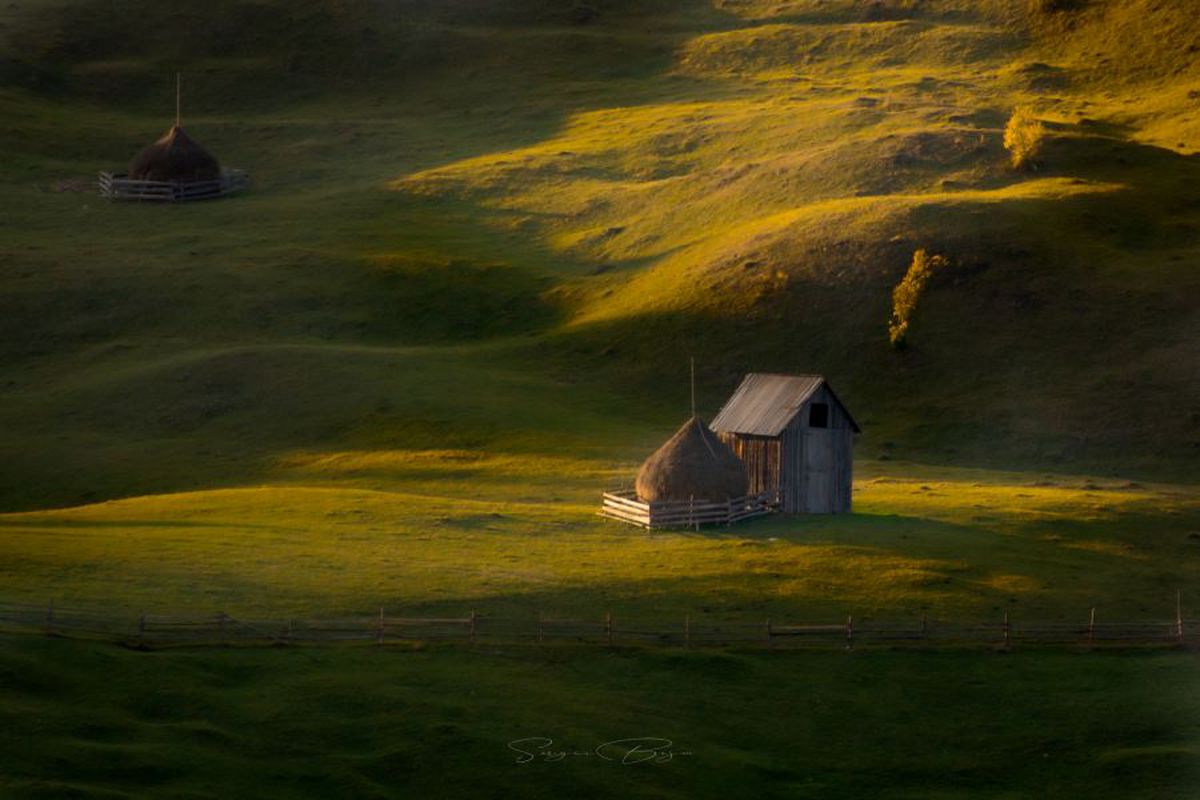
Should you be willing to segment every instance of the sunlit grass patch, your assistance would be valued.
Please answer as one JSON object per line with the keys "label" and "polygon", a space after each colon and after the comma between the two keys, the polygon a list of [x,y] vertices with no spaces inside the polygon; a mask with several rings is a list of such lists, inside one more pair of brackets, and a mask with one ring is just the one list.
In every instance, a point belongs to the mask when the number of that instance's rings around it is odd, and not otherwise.
{"label": "sunlit grass patch", "polygon": [[[818,620],[849,613],[905,618],[924,613],[958,618],[990,614],[1000,603],[1018,602],[1023,614],[1053,617],[1093,604],[1122,608],[1124,596],[1139,594],[1154,608],[1166,571],[1182,583],[1197,569],[1184,531],[1200,517],[1200,503],[1185,487],[1101,488],[1080,478],[1059,476],[1064,486],[1029,486],[1039,476],[872,465],[856,487],[856,513],[844,516],[774,517],[728,528],[650,533],[598,518],[599,479],[626,471],[625,463],[445,450],[323,454],[292,457],[289,482],[259,487],[134,498],[69,509],[0,516],[3,579],[14,599],[147,606],[175,610],[222,609],[248,614],[363,612],[382,605],[397,609],[526,615],[539,611],[592,617],[609,607],[630,618],[693,613],[735,619],[747,614]],[[1178,513],[1169,530],[1148,537],[1138,525],[1165,502]],[[1108,510],[1094,511],[1096,496],[1103,496]],[[1142,609],[1121,608],[1126,617]]]}

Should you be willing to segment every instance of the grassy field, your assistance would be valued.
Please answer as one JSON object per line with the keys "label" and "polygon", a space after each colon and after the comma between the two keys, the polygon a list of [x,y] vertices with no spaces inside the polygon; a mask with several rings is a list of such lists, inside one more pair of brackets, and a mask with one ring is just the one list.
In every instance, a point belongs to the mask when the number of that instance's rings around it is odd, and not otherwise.
{"label": "grassy field", "polygon": [[[780,655],[503,649],[484,652],[376,648],[293,651],[216,651],[143,654],[64,641],[0,640],[0,792],[19,797],[222,797],[254,795],[260,797],[528,797],[1011,798],[1015,797],[1182,798],[1197,786],[1197,663],[1182,654],[1018,654],[886,653]],[[588,752],[611,740],[645,737],[670,739],[676,756],[668,763],[621,764],[622,751],[604,750],[615,762],[582,755],[518,764],[517,739],[548,737],[557,749]],[[524,753],[540,753],[535,743],[518,744]]]}
{"label": "grassy field", "polygon": [[280,481],[269,485],[137,498],[70,509],[0,516],[0,578],[8,600],[152,612],[230,613],[236,616],[369,614],[382,605],[400,614],[571,615],[599,619],[608,609],[621,618],[775,620],[837,622],[849,612],[868,619],[911,620],[925,612],[934,618],[977,621],[997,619],[1004,610],[1027,620],[1083,620],[1091,606],[1107,619],[1171,619],[1177,588],[1191,608],[1200,571],[1200,498],[1193,487],[1101,482],[1070,476],[1003,474],[891,464],[868,464],[855,489],[856,513],[850,516],[760,520],[728,529],[643,533],[597,517],[597,488],[629,475],[632,464],[457,450],[298,455],[279,467]]}
{"label": "grassy field", "polygon": [[[576,5],[539,0],[218,0],[192,5],[131,0],[33,0],[0,14],[0,599],[141,611],[321,616],[393,611],[721,619],[997,619],[1165,618],[1200,604],[1200,271],[1200,121],[1196,26],[1184,4],[1141,0],[1018,4],[996,0],[602,0]],[[131,653],[81,642],[0,640],[0,792],[20,796],[344,796],[581,795],[854,797],[1182,797],[1199,784],[1191,655],[957,654],[767,655],[526,652]],[[746,371],[823,372],[862,423],[852,516],[761,520],[729,530],[644,534],[596,518],[599,491],[630,482],[637,466],[688,414],[688,358],[697,358],[699,410],[711,416]],[[252,191],[226,201],[175,208],[101,203],[88,181],[122,164],[170,123],[174,71],[184,72],[184,125],[227,164],[253,173]],[[505,741],[541,729],[576,744],[643,732],[642,720],[696,750],[693,761],[614,775],[584,763],[513,766]],[[922,299],[903,353],[886,341],[891,292],[918,247],[950,258]],[[1048,136],[1028,168],[1012,169],[1002,131],[1019,106],[1043,122]]]}

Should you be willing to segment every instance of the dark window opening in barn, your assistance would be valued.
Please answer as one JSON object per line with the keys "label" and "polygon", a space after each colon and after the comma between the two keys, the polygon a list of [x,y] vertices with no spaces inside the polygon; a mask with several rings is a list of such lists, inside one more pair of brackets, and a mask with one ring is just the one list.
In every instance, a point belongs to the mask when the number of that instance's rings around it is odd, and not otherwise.
{"label": "dark window opening in barn", "polygon": [[829,408],[828,404],[822,403],[813,403],[810,407],[809,422],[809,426],[813,428],[828,428],[829,414]]}

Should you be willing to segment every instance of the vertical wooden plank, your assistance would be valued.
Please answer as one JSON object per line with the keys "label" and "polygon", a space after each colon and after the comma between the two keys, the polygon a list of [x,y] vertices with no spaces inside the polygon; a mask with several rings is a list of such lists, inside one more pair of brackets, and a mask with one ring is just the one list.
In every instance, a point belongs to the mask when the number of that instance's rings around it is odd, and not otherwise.
{"label": "vertical wooden plank", "polygon": [[842,451],[841,456],[843,467],[843,474],[841,480],[841,486],[844,494],[841,507],[842,513],[852,513],[853,503],[852,495],[853,491],[853,467],[854,461],[853,457],[854,437],[853,429],[847,425],[840,434],[842,438],[841,447]]}

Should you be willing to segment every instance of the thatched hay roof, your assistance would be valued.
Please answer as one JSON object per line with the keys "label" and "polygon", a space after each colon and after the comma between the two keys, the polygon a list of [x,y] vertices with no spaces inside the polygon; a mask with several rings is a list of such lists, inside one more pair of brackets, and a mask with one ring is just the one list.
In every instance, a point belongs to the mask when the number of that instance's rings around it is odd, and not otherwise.
{"label": "thatched hay roof", "polygon": [[748,479],[743,463],[712,431],[699,417],[692,417],[661,447],[646,460],[636,477],[636,491],[642,501],[723,501],[731,498],[745,496],[748,490]]}
{"label": "thatched hay roof", "polygon": [[222,176],[218,160],[187,135],[179,125],[175,125],[158,140],[145,148],[134,158],[129,167],[129,177],[138,180],[174,181],[192,181],[215,180]]}

